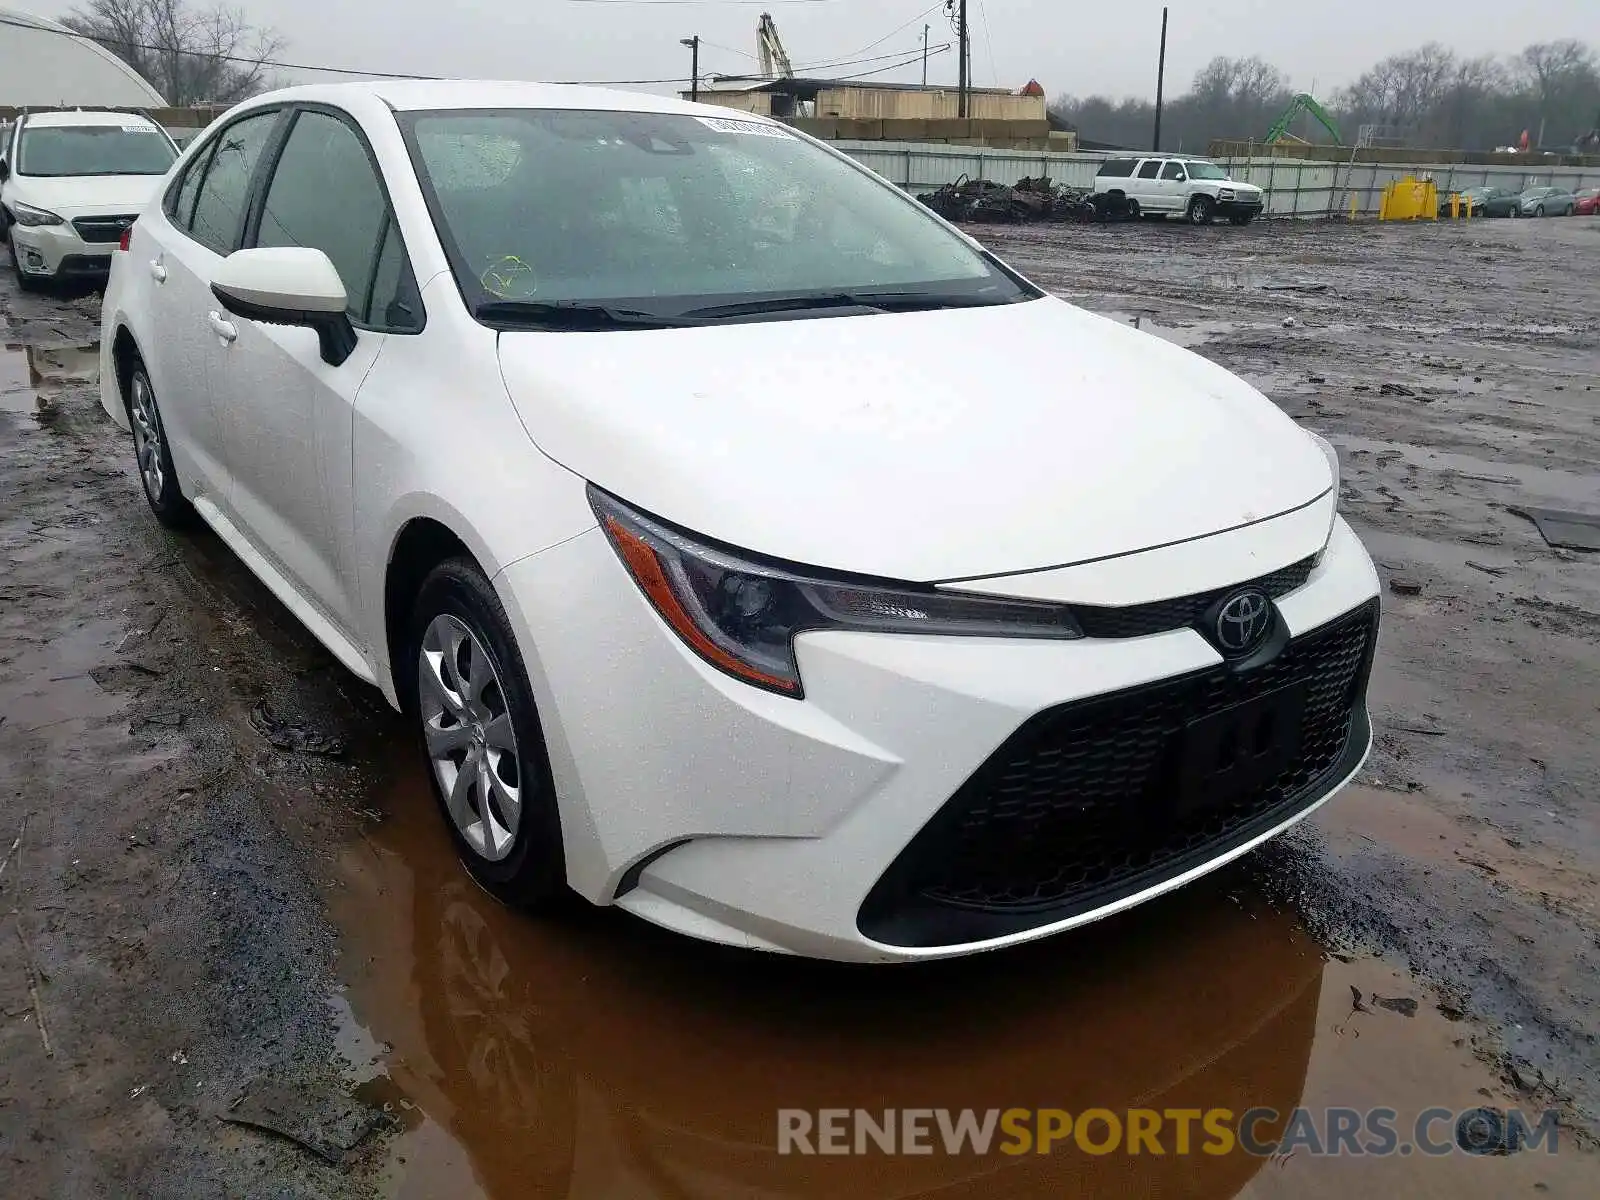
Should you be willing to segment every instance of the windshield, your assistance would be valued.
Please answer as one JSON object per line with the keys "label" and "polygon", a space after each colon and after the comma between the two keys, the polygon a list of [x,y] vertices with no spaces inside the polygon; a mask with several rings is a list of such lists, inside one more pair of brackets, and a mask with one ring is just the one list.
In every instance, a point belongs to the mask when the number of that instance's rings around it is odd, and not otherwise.
{"label": "windshield", "polygon": [[1228,178],[1228,173],[1216,165],[1208,162],[1190,162],[1186,164],[1189,177],[1195,179],[1223,180]]}
{"label": "windshield", "polygon": [[[1003,303],[1035,296],[911,199],[778,126],[727,118],[603,111],[541,110],[476,110],[400,114],[403,130],[465,299],[475,312],[505,314],[508,300],[532,307],[619,305],[636,314],[679,315],[720,305],[730,310],[777,297],[837,297],[865,292],[948,297],[952,303]],[[795,307],[792,317],[826,312]]]}
{"label": "windshield", "polygon": [[85,126],[52,126],[25,128],[21,136],[16,171],[22,175],[60,177],[126,175],[164,175],[175,159],[176,151],[168,138],[153,125],[130,125],[124,126],[99,125]]}

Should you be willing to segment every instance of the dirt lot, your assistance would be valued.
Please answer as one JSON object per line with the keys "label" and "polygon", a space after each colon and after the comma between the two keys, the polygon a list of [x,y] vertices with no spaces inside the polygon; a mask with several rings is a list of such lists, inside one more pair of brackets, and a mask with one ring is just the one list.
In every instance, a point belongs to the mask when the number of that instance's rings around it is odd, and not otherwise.
{"label": "dirt lot", "polygon": [[[318,647],[210,535],[167,536],[143,508],[125,439],[99,414],[92,380],[97,298],[26,297],[0,287],[0,832],[0,1197],[662,1197],[1161,1194],[1262,1197],[1593,1195],[1600,1116],[1600,809],[1600,555],[1551,550],[1512,508],[1529,503],[1600,511],[1600,221],[1573,219],[1432,228],[1122,226],[976,230],[999,252],[1066,297],[1186,342],[1240,373],[1342,450],[1345,511],[1403,594],[1389,592],[1372,702],[1381,740],[1361,782],[1280,845],[1175,897],[1023,952],[916,969],[861,971],[722,953],[599,911],[536,922],[490,904],[454,865],[401,724]],[[1496,1157],[1100,1156],[799,1158],[772,1152],[778,1107],[1253,1107],[1394,1107],[1401,1128],[1425,1107],[1560,1109],[1561,1148]],[[326,1150],[219,1119],[252,1111]]]}

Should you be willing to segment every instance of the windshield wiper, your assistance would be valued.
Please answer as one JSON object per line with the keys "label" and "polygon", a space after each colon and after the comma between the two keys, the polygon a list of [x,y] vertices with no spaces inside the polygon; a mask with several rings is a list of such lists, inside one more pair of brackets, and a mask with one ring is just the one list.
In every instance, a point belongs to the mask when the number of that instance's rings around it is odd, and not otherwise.
{"label": "windshield wiper", "polygon": [[1007,303],[1008,300],[971,294],[905,290],[901,291],[846,291],[819,293],[804,293],[694,308],[682,313],[684,317],[702,320],[715,320],[791,312],[823,310],[848,310],[866,312],[910,311],[926,309],[984,306]]}
{"label": "windshield wiper", "polygon": [[492,324],[508,324],[523,327],[587,330],[685,327],[700,323],[692,319],[608,305],[578,301],[557,301],[545,302],[506,300],[492,300],[479,303],[473,310],[475,317]]}

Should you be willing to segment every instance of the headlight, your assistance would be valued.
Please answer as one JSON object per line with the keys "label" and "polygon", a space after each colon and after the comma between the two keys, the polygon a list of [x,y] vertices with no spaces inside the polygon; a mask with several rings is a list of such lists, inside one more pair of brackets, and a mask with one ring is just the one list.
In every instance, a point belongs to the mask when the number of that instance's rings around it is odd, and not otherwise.
{"label": "headlight", "polygon": [[916,585],[899,586],[828,578],[746,559],[736,553],[709,546],[644,516],[591,486],[590,501],[619,558],[658,614],[688,646],[708,662],[743,682],[797,698],[803,693],[792,645],[796,633],[818,629],[1055,639],[1081,638],[1082,634],[1070,613],[1060,605],[945,592]]}
{"label": "headlight", "polygon": [[1220,188],[1218,194],[1220,199],[1233,199],[1235,196],[1235,190],[1231,188]]}
{"label": "headlight", "polygon": [[[1340,464],[1336,448],[1326,439],[1309,429],[1302,429],[1306,434],[1322,451],[1327,460],[1332,473],[1334,497],[1334,502],[1331,508],[1330,522],[1324,537],[1324,552],[1331,537],[1337,516],[1341,474]],[[1319,551],[1319,561],[1322,551]]]}
{"label": "headlight", "polygon": [[1336,493],[1340,486],[1341,478],[1340,462],[1336,448],[1326,439],[1320,435],[1308,429],[1302,429],[1306,433],[1322,452],[1327,460],[1332,473],[1333,487]]}
{"label": "headlight", "polygon": [[50,211],[19,202],[13,202],[12,209],[16,223],[25,227],[56,225],[64,224],[62,217]]}

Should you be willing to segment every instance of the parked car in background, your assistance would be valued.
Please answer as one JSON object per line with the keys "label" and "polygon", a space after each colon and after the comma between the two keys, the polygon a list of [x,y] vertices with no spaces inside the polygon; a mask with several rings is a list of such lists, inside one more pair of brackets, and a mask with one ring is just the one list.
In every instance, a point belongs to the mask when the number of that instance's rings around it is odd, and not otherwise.
{"label": "parked car in background", "polygon": [[[396,81],[294,88],[257,96],[223,115],[189,148],[116,255],[102,309],[101,404],[131,438],[145,499],[164,523],[201,517],[345,666],[406,713],[455,852],[482,887],[511,904],[552,905],[567,889],[683,933],[750,948],[866,961],[929,959],[998,948],[1087,923],[1185,884],[1299,822],[1352,778],[1372,744],[1365,692],[1380,616],[1372,560],[1338,511],[1339,455],[1246,382],[1203,356],[1051,296],[875,173],[767,118],[647,94],[529,84]],[[775,195],[792,197],[788,228],[772,223]]]}
{"label": "parked car in background", "polygon": [[1595,215],[1600,214],[1600,188],[1588,188],[1576,192],[1574,196],[1574,214],[1579,215]]}
{"label": "parked car in background", "polygon": [[176,146],[160,125],[141,114],[130,112],[46,111],[20,115],[0,153],[0,223],[8,237],[12,266],[24,290],[61,278],[103,282],[108,272],[111,253],[137,213],[158,190],[160,181],[179,154]]}
{"label": "parked car in background", "polygon": [[[1509,217],[1515,214],[1519,194],[1507,189],[1490,186],[1480,186],[1464,189],[1459,192],[1458,213],[1463,216],[1480,217]],[[1450,194],[1444,194],[1440,200],[1438,215],[1443,218],[1452,216]]]}
{"label": "parked car in background", "polygon": [[1545,186],[1527,189],[1520,194],[1515,215],[1531,217],[1560,216],[1572,214],[1576,205],[1573,193],[1556,187]]}
{"label": "parked car in background", "polygon": [[1237,225],[1247,224],[1263,211],[1263,193],[1259,187],[1233,180],[1225,170],[1210,161],[1172,157],[1114,158],[1106,160],[1098,170],[1094,186],[1094,203],[1105,211],[1135,217],[1146,215],[1180,215],[1193,224],[1208,224],[1218,215]]}

